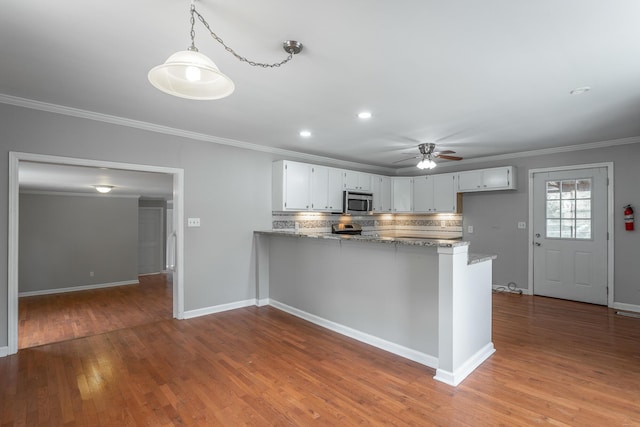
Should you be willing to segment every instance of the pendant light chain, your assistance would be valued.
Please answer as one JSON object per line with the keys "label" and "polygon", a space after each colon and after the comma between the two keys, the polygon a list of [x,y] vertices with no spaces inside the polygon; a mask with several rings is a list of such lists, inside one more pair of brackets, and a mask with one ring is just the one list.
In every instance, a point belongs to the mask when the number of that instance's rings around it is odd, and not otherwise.
{"label": "pendant light chain", "polygon": [[266,68],[275,68],[285,64],[293,58],[294,53],[289,53],[288,57],[278,63],[268,64],[251,61],[244,57],[238,54],[221,39],[216,33],[212,31],[208,23],[200,13],[196,10],[193,4],[191,6],[191,38],[192,44],[189,50],[193,50],[197,51],[194,44],[195,33],[194,28],[195,21],[194,14],[198,17],[199,21],[203,24],[210,33],[210,35],[224,47],[226,51],[234,55],[239,61],[247,63],[252,66],[256,66]]}

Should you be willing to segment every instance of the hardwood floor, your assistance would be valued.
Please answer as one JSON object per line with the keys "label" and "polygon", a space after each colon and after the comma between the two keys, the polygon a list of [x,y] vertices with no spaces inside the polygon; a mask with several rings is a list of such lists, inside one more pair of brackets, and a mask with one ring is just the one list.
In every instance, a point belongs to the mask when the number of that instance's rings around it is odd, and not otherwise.
{"label": "hardwood floor", "polygon": [[0,360],[0,425],[111,426],[237,426],[436,425],[455,426],[536,425],[605,426],[640,425],[640,319],[617,316],[605,307],[539,297],[494,294],[494,342],[497,352],[456,388],[433,380],[434,370],[328,331],[270,307],[250,307],[183,321],[168,319],[79,339],[27,349]]}
{"label": "hardwood floor", "polygon": [[165,274],[139,276],[139,285],[131,285],[40,296],[20,297],[18,311],[19,330],[18,335],[19,339],[18,348],[22,349],[40,345],[88,336],[165,319],[172,319],[172,284],[166,280]]}

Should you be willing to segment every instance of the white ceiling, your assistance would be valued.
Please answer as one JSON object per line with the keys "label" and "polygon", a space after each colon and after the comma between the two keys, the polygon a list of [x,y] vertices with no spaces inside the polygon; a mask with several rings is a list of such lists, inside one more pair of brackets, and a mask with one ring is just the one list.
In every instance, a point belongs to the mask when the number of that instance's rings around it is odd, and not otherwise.
{"label": "white ceiling", "polygon": [[[437,142],[440,150],[452,150],[467,159],[640,136],[640,2],[636,0],[446,0],[367,0],[304,2],[289,0],[198,0],[195,5],[226,43],[250,60],[275,63],[286,57],[280,41],[291,38],[303,42],[305,48],[292,62],[277,69],[253,68],[230,55],[196,23],[196,46],[234,80],[237,89],[230,97],[215,101],[189,101],[161,93],[147,82],[147,71],[189,44],[189,0],[74,0],[3,0],[0,16],[0,93],[17,97],[146,122],[220,138],[390,168],[409,167],[411,162],[395,164],[420,142]],[[568,94],[573,88],[591,86],[591,91],[578,96]],[[373,112],[373,118],[364,122],[355,116],[364,109]],[[303,140],[297,132],[308,128],[314,136]]]}
{"label": "white ceiling", "polygon": [[[102,197],[140,197],[150,199],[156,199],[173,200],[173,176],[169,174],[80,166],[21,161],[18,169],[19,187],[21,192],[46,192],[82,194],[90,194]],[[108,195],[99,194],[94,185],[109,185],[114,187]]]}

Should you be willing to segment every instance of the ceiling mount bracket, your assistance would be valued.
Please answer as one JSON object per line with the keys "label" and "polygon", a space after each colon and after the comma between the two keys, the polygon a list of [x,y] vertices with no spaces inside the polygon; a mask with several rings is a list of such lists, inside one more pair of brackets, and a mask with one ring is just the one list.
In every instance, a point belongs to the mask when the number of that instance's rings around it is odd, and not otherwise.
{"label": "ceiling mount bracket", "polygon": [[287,40],[283,42],[283,48],[287,53],[291,55],[295,55],[301,52],[303,47],[302,43],[292,40]]}

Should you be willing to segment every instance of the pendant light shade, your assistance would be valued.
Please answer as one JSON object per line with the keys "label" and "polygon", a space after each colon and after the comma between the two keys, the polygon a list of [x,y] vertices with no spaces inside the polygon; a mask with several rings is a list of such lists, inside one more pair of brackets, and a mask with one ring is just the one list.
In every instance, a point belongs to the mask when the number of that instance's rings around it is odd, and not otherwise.
{"label": "pendant light shade", "polygon": [[188,99],[199,100],[212,100],[224,98],[234,92],[235,86],[232,80],[220,71],[214,62],[206,56],[194,49],[176,52],[167,59],[164,64],[155,67],[149,71],[148,78],[151,84],[158,89],[168,94]]}

